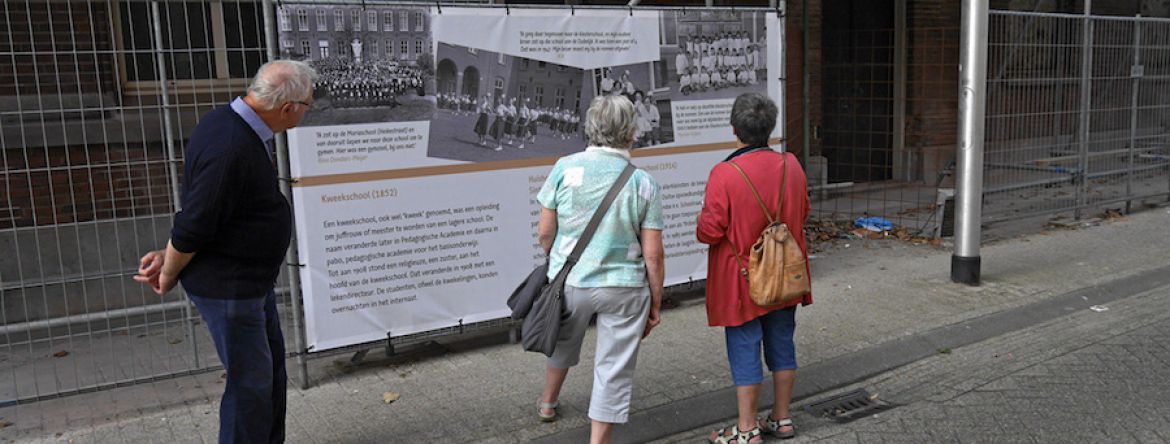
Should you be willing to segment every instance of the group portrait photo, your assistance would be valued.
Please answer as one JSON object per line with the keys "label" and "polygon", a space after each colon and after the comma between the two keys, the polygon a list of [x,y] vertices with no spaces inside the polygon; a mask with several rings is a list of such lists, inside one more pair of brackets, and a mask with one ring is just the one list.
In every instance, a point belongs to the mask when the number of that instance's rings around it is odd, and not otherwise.
{"label": "group portrait photo", "polygon": [[426,121],[431,117],[435,106],[434,87],[434,66],[429,11],[425,8],[348,5],[298,5],[281,6],[278,15],[281,32],[281,52],[283,57],[305,61],[315,68],[319,76],[314,86],[314,112],[308,114],[301,125],[310,126],[395,122]]}
{"label": "group portrait photo", "polygon": [[767,39],[764,13],[726,10],[686,11],[664,11],[661,16],[663,31],[659,74],[666,91],[665,95],[672,100],[702,100],[732,97],[749,92],[767,94]]}

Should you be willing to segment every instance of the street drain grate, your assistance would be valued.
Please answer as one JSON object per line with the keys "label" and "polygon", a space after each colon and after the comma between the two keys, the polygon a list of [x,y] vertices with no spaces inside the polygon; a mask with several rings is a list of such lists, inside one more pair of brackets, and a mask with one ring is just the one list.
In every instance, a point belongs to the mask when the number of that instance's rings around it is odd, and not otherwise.
{"label": "street drain grate", "polygon": [[813,416],[827,418],[839,423],[845,423],[881,412],[897,406],[880,400],[863,389],[859,389],[805,406],[804,410]]}

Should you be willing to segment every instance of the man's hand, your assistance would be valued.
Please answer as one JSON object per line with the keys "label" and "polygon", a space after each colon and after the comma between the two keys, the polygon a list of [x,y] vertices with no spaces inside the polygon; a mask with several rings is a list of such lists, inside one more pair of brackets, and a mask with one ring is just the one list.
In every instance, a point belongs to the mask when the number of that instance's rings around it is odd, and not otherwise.
{"label": "man's hand", "polygon": [[165,250],[158,250],[146,253],[140,260],[140,265],[138,271],[138,275],[134,276],[135,281],[155,286],[161,273],[165,258]]}
{"label": "man's hand", "polygon": [[176,285],[177,281],[176,276],[165,276],[162,272],[165,259],[165,250],[147,252],[140,260],[140,264],[137,275],[133,277],[135,281],[149,285],[156,294],[163,295],[170,291]]}
{"label": "man's hand", "polygon": [[652,307],[643,333],[642,338],[645,339],[650,333],[652,329],[659,325],[661,321],[660,314],[660,309],[657,307]]}

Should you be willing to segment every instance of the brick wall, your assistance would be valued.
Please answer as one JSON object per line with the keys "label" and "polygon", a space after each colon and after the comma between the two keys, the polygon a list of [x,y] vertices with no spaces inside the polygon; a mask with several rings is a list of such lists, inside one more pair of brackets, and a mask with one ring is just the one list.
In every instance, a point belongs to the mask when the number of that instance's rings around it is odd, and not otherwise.
{"label": "brick wall", "polygon": [[[787,59],[785,63],[787,84],[786,93],[785,133],[788,139],[788,149],[800,157],[805,150],[804,144],[803,117],[803,26],[802,22],[804,13],[802,1],[788,1],[788,12],[785,20],[787,43]],[[810,130],[815,135],[815,128],[821,124],[821,52],[822,4],[821,0],[808,0],[809,32],[809,94]],[[811,155],[820,155],[820,142],[810,134]]]}
{"label": "brick wall", "polygon": [[907,94],[905,136],[907,151],[919,153],[921,161],[921,177],[929,183],[933,183],[938,171],[944,168],[954,157],[954,148],[957,140],[959,68],[960,6],[958,2],[916,1],[907,2]]}
{"label": "brick wall", "polygon": [[0,60],[0,96],[70,94],[108,92],[115,91],[114,59],[110,54],[98,54],[112,49],[110,6],[106,1],[92,2],[75,1],[61,2],[36,2],[5,0],[4,13],[0,15],[0,52],[12,52],[16,55]]}
{"label": "brick wall", "polygon": [[16,226],[36,226],[168,213],[172,212],[169,173],[162,143],[102,145],[93,144],[30,150],[3,150],[5,167],[0,176],[0,229]]}

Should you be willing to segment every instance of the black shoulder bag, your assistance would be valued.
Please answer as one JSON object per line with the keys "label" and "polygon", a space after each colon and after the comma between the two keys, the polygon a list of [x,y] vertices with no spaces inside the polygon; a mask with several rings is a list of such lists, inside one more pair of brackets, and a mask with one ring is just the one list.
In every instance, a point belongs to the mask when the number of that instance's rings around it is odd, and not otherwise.
{"label": "black shoulder bag", "polygon": [[558,339],[564,310],[564,287],[569,273],[580,257],[593,236],[603,217],[636,168],[632,164],[628,164],[612,186],[587,225],[583,233],[562,268],[550,282],[547,277],[549,265],[547,261],[535,269],[516,289],[509,298],[507,304],[513,310],[512,319],[523,319],[521,330],[521,344],[526,351],[538,352],[550,357],[553,353]]}

